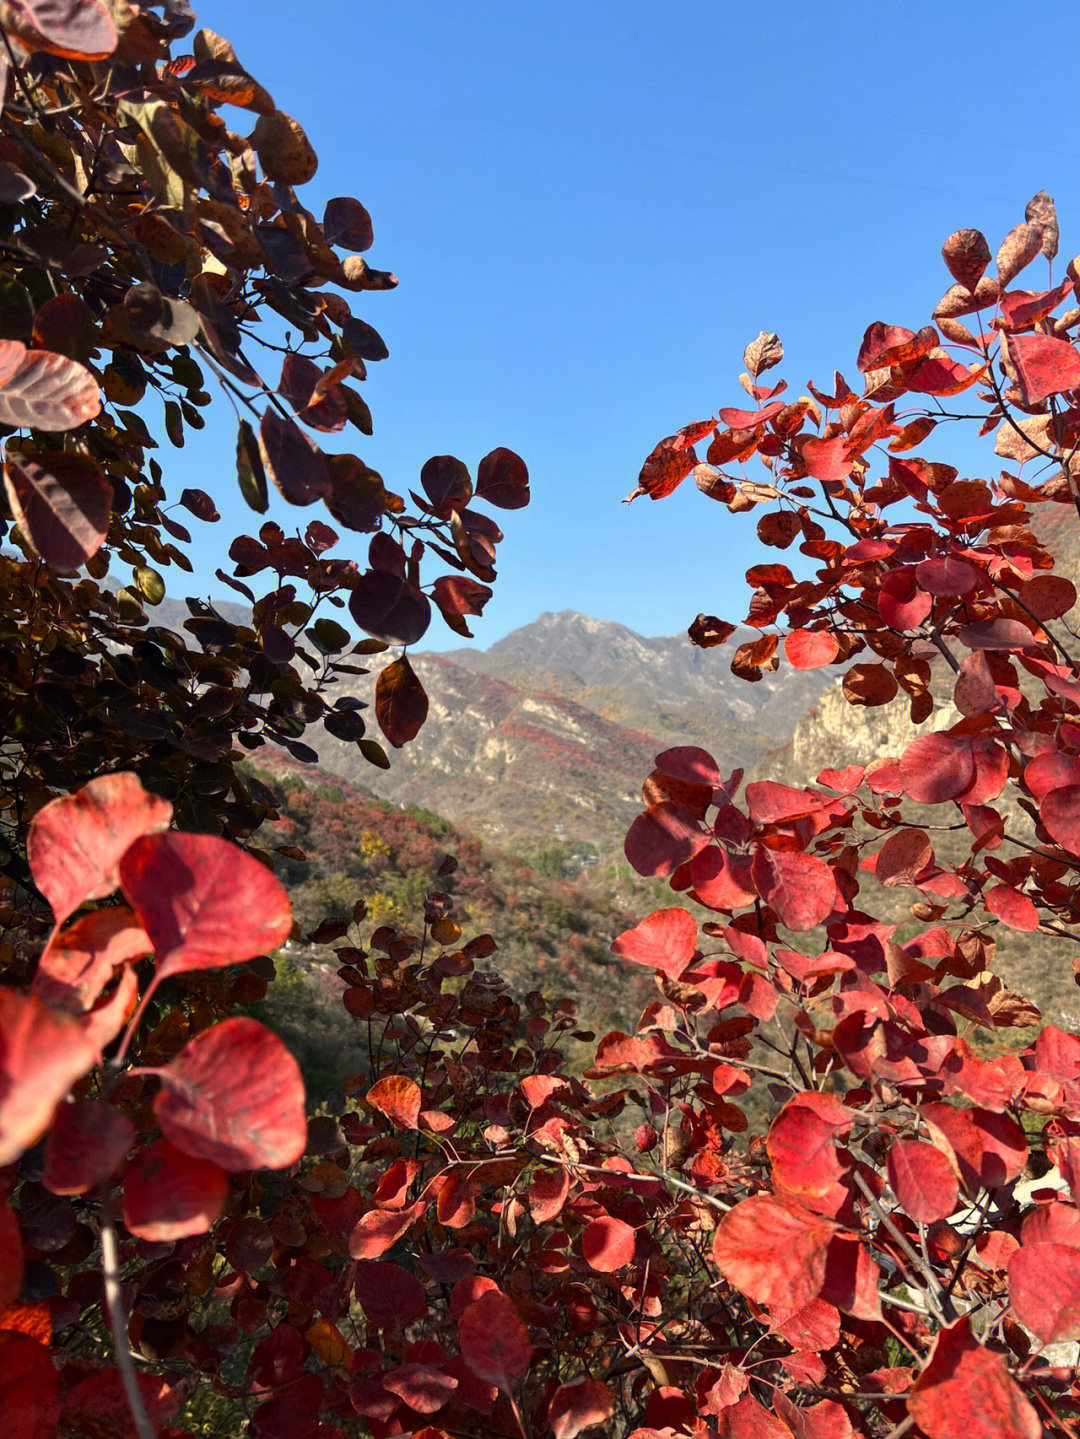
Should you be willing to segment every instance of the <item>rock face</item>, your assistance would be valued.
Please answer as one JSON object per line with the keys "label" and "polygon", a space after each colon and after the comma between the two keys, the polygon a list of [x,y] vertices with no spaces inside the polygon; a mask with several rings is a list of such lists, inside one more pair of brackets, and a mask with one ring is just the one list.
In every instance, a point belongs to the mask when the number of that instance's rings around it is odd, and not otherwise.
{"label": "rock face", "polygon": [[459,826],[504,845],[586,841],[600,849],[618,846],[640,805],[641,785],[659,751],[681,742],[704,745],[725,768],[747,763],[789,741],[798,716],[811,706],[833,676],[827,671],[809,675],[788,669],[751,686],[730,674],[731,645],[703,652],[682,636],[646,639],[620,625],[568,612],[545,615],[488,649],[410,657],[431,699],[428,721],[416,739],[393,757],[390,771],[372,770],[351,746],[308,732],[324,767],[364,785],[386,799],[431,809]]}

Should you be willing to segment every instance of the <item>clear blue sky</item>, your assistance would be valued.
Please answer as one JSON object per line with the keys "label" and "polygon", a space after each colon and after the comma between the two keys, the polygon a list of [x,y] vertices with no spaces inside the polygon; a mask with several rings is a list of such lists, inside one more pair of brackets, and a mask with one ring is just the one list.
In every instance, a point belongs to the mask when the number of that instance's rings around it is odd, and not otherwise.
{"label": "clear blue sky", "polygon": [[[398,273],[397,291],[358,297],[357,311],[383,333],[391,353],[365,384],[376,433],[354,447],[398,491],[415,485],[420,464],[432,453],[456,453],[471,467],[496,444],[518,449],[531,468],[531,507],[507,515],[497,591],[475,633],[485,646],[543,611],[573,608],[655,634],[679,632],[700,609],[736,620],[745,612],[742,573],[756,553],[752,522],[706,500],[689,484],[667,501],[620,506],[652,444],[681,425],[739,401],[742,347],[762,329],[779,331],[789,354],[783,370],[795,395],[839,366],[851,379],[862,329],[874,318],[918,327],[947,284],[939,246],[953,228],[976,226],[996,245],[1040,187],[1057,197],[1065,256],[1080,248],[1075,96],[1053,78],[1057,44],[1067,49],[1076,29],[1073,5],[1049,3],[1018,33],[1015,8],[1002,3],[738,4],[485,0],[481,3],[309,0],[305,7],[246,0],[195,0],[199,21],[225,34],[280,106],[303,122],[322,160],[303,197],[316,214],[331,194],[355,194],[371,211],[376,237],[368,262]],[[233,439],[228,414],[182,454],[163,453],[171,475],[231,497]],[[257,521],[237,498],[207,535],[202,576],[212,576],[226,528]],[[346,532],[340,552],[363,558],[366,540]],[[274,517],[292,525],[316,514],[279,505]],[[435,624],[424,646],[461,643]]]}

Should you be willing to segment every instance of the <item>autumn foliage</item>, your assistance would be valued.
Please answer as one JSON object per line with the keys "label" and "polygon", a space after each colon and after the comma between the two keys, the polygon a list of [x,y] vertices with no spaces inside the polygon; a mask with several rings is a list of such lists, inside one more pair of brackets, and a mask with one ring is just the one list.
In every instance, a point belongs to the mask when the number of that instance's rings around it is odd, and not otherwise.
{"label": "autumn foliage", "polygon": [[[524,464],[499,448],[470,473],[447,456],[424,465],[412,510],[357,458],[312,440],[369,423],[355,383],[386,348],[341,296],[392,283],[358,257],[373,239],[359,202],[332,198],[318,223],[295,195],[318,164],[305,135],[209,31],[172,53],[193,24],[186,2],[3,0],[0,21],[10,48],[0,144],[0,400],[9,545],[0,560],[8,649],[1,667],[4,973],[0,994],[0,1413],[13,1439],[212,1434],[297,1439],[606,1434],[647,1439],[1022,1439],[1075,1434],[1080,1408],[1080,1035],[1051,1023],[994,973],[995,946],[1036,934],[1048,964],[1070,965],[1080,856],[1080,677],[1070,580],[1054,571],[1053,540],[1080,515],[1080,310],[1076,262],[1056,284],[1057,218],[1043,193],[993,255],[977,230],[950,235],[942,252],[953,283],[921,329],[872,323],[856,356],[857,390],[840,375],[794,400],[766,377],[784,358],[778,338],[764,334],[745,351],[744,401],[660,441],[634,491],[660,500],[688,477],[733,512],[757,510],[759,539],[801,561],[757,565],[735,673],[830,667],[855,708],[903,699],[917,733],[901,750],[792,784],[729,772],[704,748],[659,754],[625,847],[630,864],[674,896],[614,941],[613,973],[648,973],[657,988],[633,1033],[590,1034],[571,1000],[508,991],[489,935],[466,935],[454,904],[454,859],[438,860],[414,931],[367,925],[363,900],[300,936],[270,855],[238,846],[273,809],[272,794],[237,766],[244,750],[272,741],[303,761],[308,724],[370,746],[361,715],[332,688],[357,657],[397,647],[375,690],[376,722],[393,745],[416,734],[427,704],[406,656],[436,609],[461,633],[489,596],[498,528],[472,502],[515,509],[529,497]],[[238,405],[238,483],[257,512],[269,489],[369,537],[367,565],[324,557],[340,536],[323,518],[292,537],[274,523],[233,542],[231,584],[252,606],[249,625],[194,603],[183,634],[146,620],[191,535],[171,513],[144,413],[154,399],[173,445],[197,422],[211,376]],[[299,1067],[277,1035],[244,1011],[265,995],[276,949],[297,939],[334,949],[343,1007],[355,1028],[355,1072],[342,1103],[309,1115]],[[974,479],[920,451],[965,423],[987,439],[995,477]],[[251,359],[267,308],[303,337],[271,387]],[[689,628],[694,644],[722,644],[736,627],[704,613]],[[217,518],[211,495],[185,490],[179,502],[202,523]],[[126,593],[99,584],[115,559],[133,569]],[[250,136],[228,130],[221,106],[254,112]],[[321,606],[345,610],[369,638],[357,643]],[[1017,276],[1046,262],[1045,290],[1019,289]],[[420,561],[435,556],[454,571],[421,584]]]}

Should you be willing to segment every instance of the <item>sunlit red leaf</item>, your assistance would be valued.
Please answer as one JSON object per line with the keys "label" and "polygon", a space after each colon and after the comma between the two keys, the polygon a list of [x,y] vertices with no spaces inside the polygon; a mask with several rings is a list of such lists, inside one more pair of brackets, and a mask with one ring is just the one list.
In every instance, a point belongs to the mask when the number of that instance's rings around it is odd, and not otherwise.
{"label": "sunlit red leaf", "polygon": [[1039,1439],[1044,1430],[1037,1413],[1009,1373],[1004,1355],[979,1344],[973,1332],[970,1318],[964,1317],[938,1331],[929,1359],[907,1397],[907,1410],[930,1439]]}
{"label": "sunlit red leaf", "polygon": [[[425,1415],[434,1414],[453,1398],[459,1386],[457,1379],[441,1370],[422,1364],[412,1363],[391,1371],[382,1378],[382,1387],[394,1394],[414,1412]],[[419,1431],[425,1434],[432,1431]]]}
{"label": "sunlit red leaf", "polygon": [[92,1006],[108,983],[116,967],[152,952],[151,941],[127,906],[110,906],[85,915],[53,936],[40,958],[31,989],[46,1005],[80,1015]]}
{"label": "sunlit red leaf", "polygon": [[720,846],[711,845],[694,856],[691,862],[690,875],[693,897],[708,908],[723,911],[735,910],[752,902],[756,894],[751,876],[751,864],[748,857],[732,855]]}
{"label": "sunlit red leaf", "polygon": [[837,1226],[822,1217],[794,1205],[790,1206],[770,1195],[755,1195],[735,1205],[720,1221],[713,1243],[713,1257],[721,1273],[733,1286],[758,1303],[788,1311],[806,1304],[818,1296],[824,1282],[827,1250]]}
{"label": "sunlit red leaf", "polygon": [[482,1295],[464,1311],[458,1323],[458,1334],[461,1353],[469,1367],[478,1377],[508,1392],[527,1370],[532,1356],[532,1349],[527,1330],[512,1300],[498,1290],[490,1290]]}
{"label": "sunlit red leaf", "polygon": [[366,1100],[370,1106],[386,1116],[397,1129],[415,1130],[418,1126],[421,1103],[421,1092],[414,1080],[402,1075],[390,1075],[381,1079],[367,1091]]}
{"label": "sunlit red leaf", "polygon": [[287,939],[292,923],[291,908],[285,888],[266,867],[226,840],[205,834],[167,833],[144,835],[130,846],[120,862],[120,884],[153,944],[160,976],[227,965],[273,951]]}
{"label": "sunlit red leaf", "polygon": [[399,748],[415,737],[423,725],[428,713],[428,697],[406,656],[403,655],[380,671],[376,684],[375,702],[376,716],[382,732],[395,748]]}
{"label": "sunlit red leaf", "polygon": [[585,1378],[561,1385],[552,1397],[547,1409],[547,1421],[557,1439],[575,1439],[586,1430],[608,1424],[614,1413],[615,1399],[608,1385],[599,1380]]}
{"label": "sunlit red leaf", "polygon": [[233,1016],[196,1035],[165,1068],[156,1071],[164,1086],[154,1100],[154,1111],[164,1135],[177,1148],[194,1157],[210,1160],[228,1171],[251,1168],[284,1169],[303,1154],[307,1136],[303,1080],[296,1060],[278,1037],[252,1018]]}
{"label": "sunlit red leaf", "polygon": [[133,773],[120,773],[93,780],[73,794],[60,797],[40,809],[31,823],[27,845],[28,858],[35,882],[48,901],[59,925],[84,902],[110,895],[119,885],[118,864],[127,849],[138,837],[167,829],[173,811],[169,802],[147,793]]}
{"label": "sunlit red leaf", "polygon": [[55,432],[70,430],[97,416],[101,408],[100,389],[94,377],[82,364],[54,352],[43,350],[26,350],[17,340],[0,339],[0,423],[16,428],[22,427]]}
{"label": "sunlit red leaf", "polygon": [[918,1223],[933,1223],[950,1215],[957,1206],[958,1183],[955,1171],[944,1154],[934,1146],[923,1141],[898,1140],[891,1145],[887,1158],[888,1180],[903,1210]]}
{"label": "sunlit red leaf", "polygon": [[467,576],[440,576],[435,582],[432,588],[433,597],[447,623],[456,631],[466,637],[472,637],[464,617],[468,615],[479,615],[492,594],[491,588]]}
{"label": "sunlit red leaf", "polygon": [[1061,1243],[1026,1243],[1012,1255],[1008,1265],[1011,1307],[1016,1317],[1045,1344],[1080,1338],[1080,1249]]}
{"label": "sunlit red leaf", "polygon": [[351,1233],[349,1241],[349,1253],[352,1258],[364,1260],[379,1258],[395,1245],[426,1211],[426,1205],[418,1202],[404,1209],[372,1210],[361,1216]]}
{"label": "sunlit red leaf", "polygon": [[836,1150],[836,1139],[851,1129],[852,1113],[834,1094],[807,1092],[795,1096],[784,1105],[770,1126],[767,1138],[767,1151],[773,1166],[774,1179],[787,1193],[816,1207],[814,1202],[832,1194],[844,1171]]}
{"label": "sunlit red leaf", "polygon": [[526,1193],[526,1200],[531,1217],[537,1225],[549,1223],[561,1212],[569,1193],[570,1181],[568,1172],[563,1167],[552,1170],[542,1170],[535,1174]]}
{"label": "sunlit red leaf", "polygon": [[86,1099],[57,1106],[46,1140],[43,1185],[57,1195],[86,1194],[117,1170],[135,1142],[134,1127],[126,1115],[100,1100]]}
{"label": "sunlit red leaf", "polygon": [[901,631],[917,629],[931,612],[933,601],[930,594],[918,587],[915,570],[906,568],[890,573],[882,583],[878,593],[877,604],[882,620],[891,628]]}
{"label": "sunlit red leaf", "polygon": [[626,836],[624,850],[627,859],[637,873],[654,877],[666,877],[710,843],[709,835],[690,812],[670,803],[663,802],[652,806],[634,820]]}
{"label": "sunlit red leaf", "polygon": [[801,452],[808,474],[813,478],[826,483],[841,481],[851,473],[854,461],[848,454],[848,443],[846,435],[838,435],[830,439],[808,438],[803,442]]}
{"label": "sunlit red leaf", "polygon": [[778,1390],[773,1397],[775,1411],[783,1420],[794,1439],[855,1439],[856,1432],[846,1410],[836,1400],[824,1399],[804,1407],[796,1407],[782,1390]]}
{"label": "sunlit red leaf", "polygon": [[976,773],[970,742],[965,738],[944,733],[933,733],[917,737],[906,749],[900,761],[900,776],[904,790],[912,799],[924,804],[937,804],[960,796],[971,784]]}
{"label": "sunlit red leaf", "polygon": [[635,927],[619,935],[611,946],[613,952],[623,958],[658,969],[670,979],[677,980],[690,964],[697,949],[698,937],[696,922],[687,910],[677,907],[655,911]]}
{"label": "sunlit red leaf", "polygon": [[823,922],[833,910],[839,897],[833,872],[825,861],[814,854],[771,850],[759,845],[754,856],[752,874],[758,892],[774,910],[781,924],[797,932],[804,932]]}
{"label": "sunlit red leaf", "polygon": [[206,1232],[221,1214],[228,1194],[227,1174],[214,1163],[182,1153],[163,1138],[138,1153],[125,1172],[123,1190],[123,1217],[128,1230],[138,1237],[157,1242],[166,1242]]}
{"label": "sunlit red leaf", "polygon": [[97,552],[106,537],[113,498],[112,487],[97,462],[74,452],[20,453],[9,449],[4,455],[4,480],[11,511],[31,546],[54,569],[73,573]]}
{"label": "sunlit red leaf", "polygon": [[1010,335],[1007,340],[1009,357],[1014,367],[1022,401],[1026,406],[1034,406],[1052,395],[1070,391],[1080,386],[1080,353],[1067,341],[1035,333]]}
{"label": "sunlit red leaf", "polygon": [[942,249],[943,258],[955,280],[969,292],[974,290],[991,260],[991,253],[984,235],[976,229],[963,229],[952,233],[945,242]]}
{"label": "sunlit red leaf", "polygon": [[1039,928],[1040,920],[1038,910],[1029,896],[1010,886],[1001,884],[984,891],[983,897],[987,910],[1010,928],[1026,932],[1033,932]]}
{"label": "sunlit red leaf", "polygon": [[608,1215],[595,1219],[588,1224],[581,1238],[582,1254],[591,1268],[603,1272],[613,1272],[633,1262],[636,1243],[636,1236],[632,1227],[616,1217]]}
{"label": "sunlit red leaf", "polygon": [[795,630],[784,637],[785,655],[793,667],[800,670],[811,670],[820,668],[831,663],[839,654],[839,644],[834,634],[830,631]]}
{"label": "sunlit red leaf", "polygon": [[924,831],[913,828],[904,828],[890,835],[878,853],[874,873],[879,882],[886,886],[912,885],[919,874],[933,859],[933,851],[929,838]]}
{"label": "sunlit red leaf", "polygon": [[1014,277],[1031,262],[1040,251],[1042,240],[1041,226],[1021,222],[1006,235],[997,253],[996,263],[1000,288],[1004,290]]}
{"label": "sunlit red leaf", "polygon": [[1040,817],[1044,826],[1055,841],[1073,854],[1080,854],[1080,784],[1054,788],[1044,795],[1040,805]]}
{"label": "sunlit red leaf", "polygon": [[648,495],[653,500],[661,499],[671,494],[692,471],[696,463],[696,457],[692,448],[683,447],[674,436],[661,441],[648,456],[640,472],[636,489],[626,499],[631,500],[642,494]]}

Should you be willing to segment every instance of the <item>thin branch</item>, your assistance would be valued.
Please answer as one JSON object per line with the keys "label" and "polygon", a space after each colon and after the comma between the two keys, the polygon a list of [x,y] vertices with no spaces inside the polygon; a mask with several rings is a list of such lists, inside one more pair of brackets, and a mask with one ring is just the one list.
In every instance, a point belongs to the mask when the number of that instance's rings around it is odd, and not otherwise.
{"label": "thin branch", "polygon": [[116,1358],[127,1403],[140,1439],[158,1439],[157,1432],[147,1413],[132,1358],[120,1288],[118,1249],[110,1196],[104,1195],[101,1202],[100,1217],[101,1226],[100,1235],[106,1313],[113,1339]]}

